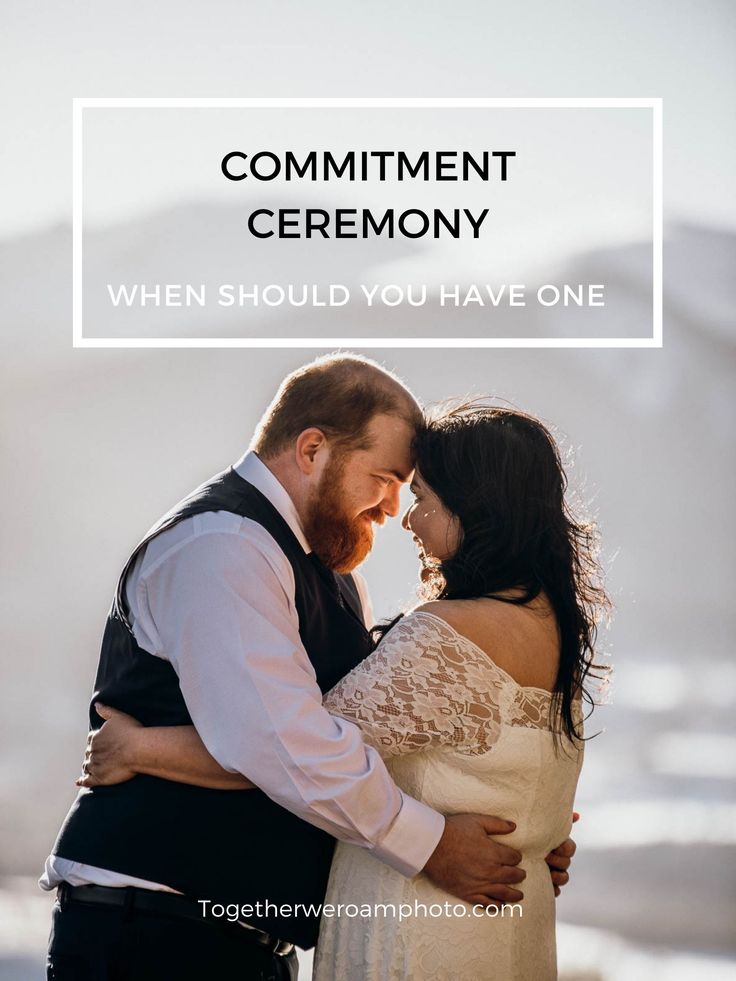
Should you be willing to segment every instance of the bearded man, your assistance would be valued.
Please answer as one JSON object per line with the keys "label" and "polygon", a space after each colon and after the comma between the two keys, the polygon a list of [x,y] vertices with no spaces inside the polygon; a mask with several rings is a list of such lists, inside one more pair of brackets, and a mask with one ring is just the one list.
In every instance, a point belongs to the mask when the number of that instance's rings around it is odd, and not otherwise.
{"label": "bearded man", "polygon": [[[481,891],[490,902],[513,900],[524,873],[515,867],[521,856],[488,837],[512,829],[505,821],[481,816],[445,817],[397,789],[380,758],[351,723],[328,714],[321,696],[372,650],[370,605],[364,581],[354,570],[372,548],[373,525],[399,513],[399,489],[413,471],[412,438],[423,416],[414,398],[398,380],[371,361],[351,356],[332,356],[316,360],[287,377],[259,425],[248,452],[235,465],[207,481],[160,520],[134,550],[121,575],[106,626],[90,715],[92,731],[103,725],[96,701],[129,714],[148,726],[194,726],[212,756],[227,770],[247,775],[260,790],[210,790],[141,773],[115,785],[83,789],[68,814],[46,866],[41,885],[58,890],[48,963],[49,979],[296,978],[295,943],[307,949],[315,943],[335,837],[364,846],[384,862],[410,877],[422,870],[459,898]],[[214,915],[216,904],[243,911],[230,922]]]}

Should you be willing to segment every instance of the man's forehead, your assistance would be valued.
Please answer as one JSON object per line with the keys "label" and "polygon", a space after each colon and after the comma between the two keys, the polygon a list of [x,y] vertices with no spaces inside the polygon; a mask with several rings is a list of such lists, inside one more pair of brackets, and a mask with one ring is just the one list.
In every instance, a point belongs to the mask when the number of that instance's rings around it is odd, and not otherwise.
{"label": "man's forehead", "polygon": [[391,475],[403,483],[409,479],[414,468],[413,440],[415,433],[414,427],[405,419],[401,417],[378,416],[372,421],[369,427],[371,442],[370,448],[366,452],[370,460],[370,465],[376,469]]}
{"label": "man's forehead", "polygon": [[415,463],[410,443],[401,449],[377,446],[373,446],[371,465],[376,469],[393,477],[400,482],[408,482],[413,475]]}
{"label": "man's forehead", "polygon": [[391,415],[378,414],[369,425],[368,430],[377,437],[392,438],[407,441],[411,443],[416,435],[416,424],[402,414]]}

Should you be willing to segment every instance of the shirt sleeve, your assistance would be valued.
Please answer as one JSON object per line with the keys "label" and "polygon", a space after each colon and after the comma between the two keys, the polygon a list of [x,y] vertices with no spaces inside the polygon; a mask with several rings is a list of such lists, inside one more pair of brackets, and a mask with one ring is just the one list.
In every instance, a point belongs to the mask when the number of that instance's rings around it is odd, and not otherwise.
{"label": "shirt sleeve", "polygon": [[277,803],[338,838],[371,849],[378,858],[408,876],[422,869],[441,837],[445,819],[437,812],[403,793],[395,786],[378,753],[364,743],[359,729],[349,721],[331,716],[324,706],[315,673],[299,637],[292,567],[266,530],[245,518],[238,532],[220,530],[192,535],[166,552],[137,579],[138,626],[159,648],[151,652],[170,660],[179,678],[182,693],[194,724],[209,752],[226,769],[243,773]]}

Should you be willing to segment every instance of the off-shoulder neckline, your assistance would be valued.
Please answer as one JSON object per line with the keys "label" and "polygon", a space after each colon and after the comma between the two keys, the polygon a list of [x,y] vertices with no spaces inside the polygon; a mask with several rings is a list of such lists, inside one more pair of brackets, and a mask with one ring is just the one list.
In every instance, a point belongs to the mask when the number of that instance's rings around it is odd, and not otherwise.
{"label": "off-shoulder neckline", "polygon": [[428,617],[441,624],[453,635],[466,643],[482,656],[485,662],[501,674],[513,685],[522,692],[535,692],[542,693],[550,699],[555,694],[547,689],[536,686],[522,686],[485,651],[464,634],[460,632],[446,620],[436,614],[422,610],[412,612],[406,616],[421,616]]}

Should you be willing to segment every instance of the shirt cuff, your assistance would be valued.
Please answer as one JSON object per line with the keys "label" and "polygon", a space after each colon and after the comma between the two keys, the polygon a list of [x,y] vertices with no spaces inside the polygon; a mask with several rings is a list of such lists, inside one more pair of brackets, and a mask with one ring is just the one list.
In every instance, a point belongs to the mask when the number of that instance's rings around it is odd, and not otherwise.
{"label": "shirt cuff", "polygon": [[407,795],[402,793],[402,806],[390,829],[372,851],[376,857],[403,875],[411,877],[417,874],[423,869],[437,845],[444,831],[445,819],[443,815],[426,805]]}

